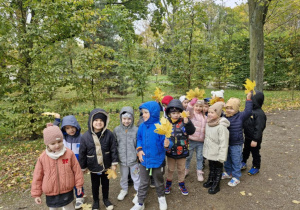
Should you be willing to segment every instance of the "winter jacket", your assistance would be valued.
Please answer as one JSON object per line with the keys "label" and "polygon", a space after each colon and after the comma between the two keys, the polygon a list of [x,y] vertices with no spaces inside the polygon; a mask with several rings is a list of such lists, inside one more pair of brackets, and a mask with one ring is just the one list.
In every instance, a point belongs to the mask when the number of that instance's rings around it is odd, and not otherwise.
{"label": "winter jacket", "polygon": [[229,132],[227,128],[229,127],[230,123],[226,118],[222,117],[221,118],[219,122],[219,125],[212,127],[209,126],[207,122],[206,126],[205,139],[203,147],[203,156],[209,160],[217,161],[221,162],[225,162],[227,158],[229,139]]}
{"label": "winter jacket", "polygon": [[243,144],[244,143],[243,128],[243,123],[251,114],[253,105],[252,100],[247,100],[246,103],[245,108],[243,112],[238,112],[234,115],[230,117],[226,117],[229,121],[230,122],[230,126],[228,127],[229,133],[229,144],[230,146]]}
{"label": "winter jacket", "polygon": [[[63,142],[65,146],[66,147],[72,150],[77,158],[78,160],[79,158],[79,150],[81,138],[81,128],[78,122],[74,116],[73,115],[69,115],[67,116],[66,116],[62,119],[61,130],[63,134],[64,138]],[[76,131],[75,135],[72,136],[67,134],[64,128],[66,125],[72,126],[76,128]],[[53,124],[59,126],[60,122],[59,119],[56,119]]]}
{"label": "winter jacket", "polygon": [[[195,131],[195,128],[192,122],[189,120],[187,124],[184,123],[182,118],[179,118],[176,122],[172,122],[171,118],[168,119],[172,125],[172,134],[170,138],[169,137],[170,145],[168,149],[167,148],[166,155],[169,157],[176,159],[184,158],[188,156],[189,155],[188,144],[188,135],[192,135]],[[173,99],[168,105],[166,109],[167,114],[171,108],[177,108],[183,111],[183,107],[181,102],[177,99]]]}
{"label": "winter jacket", "polygon": [[190,115],[190,117],[189,117],[191,120],[196,129],[193,135],[190,135],[189,138],[191,140],[203,142],[205,137],[205,128],[207,120],[207,116],[203,115],[202,113],[198,114],[194,112],[194,107],[190,105],[190,102],[187,107],[187,111],[189,111]]}
{"label": "winter jacket", "polygon": [[[136,141],[138,128],[134,125],[134,112],[132,108],[130,107],[123,107],[120,112],[120,125],[115,128],[113,132],[116,138],[118,145],[118,152],[120,164],[124,166],[131,166],[137,163],[137,162]],[[125,114],[123,113],[127,113],[131,114],[132,118],[132,122],[130,126],[126,127],[122,124],[122,114]]]}
{"label": "winter jacket", "polygon": [[48,196],[54,196],[60,194],[66,193],[73,190],[73,187],[76,186],[76,188],[82,188],[84,181],[83,174],[74,153],[69,149],[67,147],[65,152],[62,156],[57,159],[53,159],[48,156],[45,151],[41,154],[37,161],[33,175],[33,179],[32,183],[31,194],[32,197],[40,197],[43,193]]}
{"label": "winter jacket", "polygon": [[[109,121],[109,117],[107,113],[102,109],[97,108],[91,111],[88,121],[88,130],[82,135],[81,142],[79,150],[79,162],[82,170],[86,170],[87,167],[92,173],[98,173],[103,172],[107,169],[113,165],[117,165],[119,160],[118,161],[117,143],[114,134],[109,130],[107,128]],[[105,123],[105,127],[103,129],[99,138],[93,130],[92,123],[93,116],[98,113],[101,113],[107,116],[107,119]]]}
{"label": "winter jacket", "polygon": [[256,94],[252,96],[253,107],[252,114],[247,118],[243,124],[245,138],[252,140],[259,143],[262,141],[263,133],[264,130],[266,126],[266,120],[267,120],[266,116],[264,112],[261,108],[263,104],[264,100],[264,95],[261,91],[256,91]]}
{"label": "winter jacket", "polygon": [[160,112],[160,108],[157,102],[153,101],[145,103],[138,108],[145,109],[149,110],[150,118],[146,121],[141,124],[138,129],[137,140],[137,151],[142,150],[145,154],[143,157],[143,162],[140,163],[147,168],[158,168],[162,166],[164,162],[165,158],[165,154],[164,143],[165,135],[160,135],[154,132],[156,128],[155,124],[159,122]]}

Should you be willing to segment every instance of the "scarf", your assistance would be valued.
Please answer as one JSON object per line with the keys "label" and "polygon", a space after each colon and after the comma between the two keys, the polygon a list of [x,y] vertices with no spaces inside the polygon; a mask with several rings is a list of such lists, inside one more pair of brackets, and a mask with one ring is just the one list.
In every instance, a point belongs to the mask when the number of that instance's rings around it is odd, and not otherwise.
{"label": "scarf", "polygon": [[209,120],[207,121],[208,125],[208,126],[213,127],[217,126],[218,124],[219,126],[220,117],[216,118],[218,119]]}
{"label": "scarf", "polygon": [[47,149],[49,148],[46,148],[46,154],[51,158],[56,160],[57,159],[63,155],[64,155],[64,154],[66,151],[66,149],[64,145],[63,147],[60,151],[53,153],[55,152],[51,152]]}

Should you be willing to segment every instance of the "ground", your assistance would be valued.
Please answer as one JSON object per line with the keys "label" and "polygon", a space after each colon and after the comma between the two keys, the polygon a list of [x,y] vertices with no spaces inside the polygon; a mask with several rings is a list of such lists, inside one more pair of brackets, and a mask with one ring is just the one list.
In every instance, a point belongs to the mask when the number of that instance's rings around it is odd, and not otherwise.
{"label": "ground", "polygon": [[[221,180],[221,191],[214,195],[207,194],[207,189],[202,187],[202,183],[198,182],[196,178],[195,156],[192,163],[190,175],[186,179],[186,185],[189,190],[189,196],[182,196],[175,183],[170,194],[166,196],[169,209],[244,209],[300,209],[300,204],[296,204],[300,201],[300,169],[299,164],[300,138],[300,110],[292,110],[290,111],[277,111],[267,114],[267,126],[264,135],[261,152],[262,158],[261,170],[259,174],[251,177],[247,175],[247,170],[242,173],[241,183],[235,187],[231,187],[227,185],[228,180]],[[27,209],[31,210],[40,209],[47,209],[43,196],[43,203],[40,207],[34,203],[34,199],[30,197],[30,189],[24,192],[4,194],[0,198],[0,209]],[[118,201],[117,196],[120,189],[118,178],[110,182],[110,199],[116,209],[130,209],[133,205],[131,201],[134,196],[134,188],[130,186],[129,193],[123,201]],[[145,204],[146,209],[153,210],[159,209],[155,189],[149,189],[149,193],[146,199]],[[91,187],[89,175],[85,175],[85,184],[86,200],[88,204],[92,204],[91,191]],[[208,166],[204,170],[206,178],[208,173]],[[250,168],[252,159],[248,160],[248,169]],[[101,209],[105,209],[101,201]],[[178,179],[175,175],[174,182]]]}

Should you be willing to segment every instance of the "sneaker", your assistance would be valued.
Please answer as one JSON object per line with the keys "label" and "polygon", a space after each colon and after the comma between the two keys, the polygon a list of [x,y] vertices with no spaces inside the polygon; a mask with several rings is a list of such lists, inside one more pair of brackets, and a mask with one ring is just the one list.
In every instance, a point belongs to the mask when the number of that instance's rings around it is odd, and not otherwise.
{"label": "sneaker", "polygon": [[241,162],[241,170],[245,170],[247,167],[246,163],[245,162]]}
{"label": "sneaker", "polygon": [[248,171],[248,175],[252,176],[250,175],[257,175],[255,174],[259,173],[259,169],[255,167],[253,167]]}
{"label": "sneaker", "polygon": [[103,201],[106,208],[106,210],[113,210],[113,208],[114,208],[112,203],[107,199],[104,199]]}
{"label": "sneaker", "polygon": [[134,203],[132,204],[137,204],[138,202],[138,193],[136,193],[132,201]]}
{"label": "sneaker", "polygon": [[117,198],[119,201],[124,200],[125,196],[129,193],[128,192],[122,189],[119,194]]}
{"label": "sneaker", "polygon": [[204,172],[201,170],[197,170],[197,178],[199,182],[200,182],[204,181],[204,177],[203,176]]}
{"label": "sneaker", "polygon": [[151,188],[155,188],[154,178],[151,176],[150,179],[150,186]]}
{"label": "sneaker", "polygon": [[185,186],[185,183],[184,182],[180,182],[179,184],[179,188],[181,191],[182,195],[188,195],[188,191]]}
{"label": "sneaker", "polygon": [[84,202],[84,198],[83,197],[81,198],[76,198],[75,207],[75,209],[79,209],[83,207],[82,206]]}
{"label": "sneaker", "polygon": [[189,169],[185,169],[185,175],[186,177],[189,173]]}
{"label": "sneaker", "polygon": [[129,210],[144,210],[145,207],[144,204],[141,204],[137,203]]}
{"label": "sneaker", "polygon": [[240,183],[240,180],[236,179],[238,178],[233,177],[228,183],[229,186],[234,187]]}
{"label": "sneaker", "polygon": [[159,209],[162,210],[167,210],[167,205],[165,197],[166,196],[162,196],[158,198],[159,204]]}
{"label": "sneaker", "polygon": [[167,180],[166,182],[165,193],[166,194],[170,194],[171,186],[172,185],[172,181]]}
{"label": "sneaker", "polygon": [[228,173],[227,172],[223,172],[222,175],[221,179],[231,179],[232,177],[232,175],[228,175]]}
{"label": "sneaker", "polygon": [[99,210],[99,200],[95,200],[93,201],[92,210]]}

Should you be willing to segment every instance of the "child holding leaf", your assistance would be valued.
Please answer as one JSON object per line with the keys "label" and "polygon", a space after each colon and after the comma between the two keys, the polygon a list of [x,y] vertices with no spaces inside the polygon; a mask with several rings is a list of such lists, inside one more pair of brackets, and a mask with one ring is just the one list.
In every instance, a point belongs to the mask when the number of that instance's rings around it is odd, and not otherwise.
{"label": "child holding leaf", "polygon": [[170,142],[169,146],[166,153],[167,158],[167,162],[168,168],[166,177],[167,177],[166,185],[165,190],[165,194],[169,194],[171,190],[172,181],[174,172],[177,167],[178,177],[179,188],[183,195],[188,195],[188,191],[185,186],[185,168],[186,158],[189,155],[188,150],[188,135],[192,135],[195,131],[195,128],[193,124],[188,118],[185,112],[183,114],[183,107],[181,101],[177,99],[173,99],[168,105],[166,109],[166,114],[167,112],[169,122],[172,124],[172,132],[170,137],[168,138]]}
{"label": "child holding leaf", "polygon": [[100,182],[101,180],[102,190],[103,202],[107,210],[113,209],[113,204],[108,200],[109,192],[109,177],[116,177],[116,173],[115,171],[118,164],[118,160],[117,143],[114,134],[109,130],[107,128],[109,121],[109,117],[107,113],[102,109],[97,108],[91,111],[88,121],[88,130],[82,135],[80,148],[79,149],[79,162],[81,167],[83,171],[89,170],[91,177],[93,200],[93,204],[92,209],[99,209],[99,192]]}
{"label": "child holding leaf", "polygon": [[156,128],[155,124],[159,124],[160,111],[160,107],[158,103],[154,101],[150,101],[143,104],[139,107],[142,110],[144,122],[140,125],[138,129],[137,140],[137,149],[138,157],[140,161],[140,184],[138,190],[138,202],[130,210],[141,210],[145,208],[144,204],[149,186],[149,181],[151,174],[155,181],[155,185],[159,203],[159,208],[162,210],[167,210],[167,205],[164,190],[164,179],[163,174],[165,162],[165,151],[164,144],[169,142],[166,140],[165,142],[165,135],[161,135],[154,132]]}

